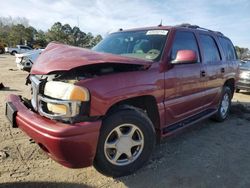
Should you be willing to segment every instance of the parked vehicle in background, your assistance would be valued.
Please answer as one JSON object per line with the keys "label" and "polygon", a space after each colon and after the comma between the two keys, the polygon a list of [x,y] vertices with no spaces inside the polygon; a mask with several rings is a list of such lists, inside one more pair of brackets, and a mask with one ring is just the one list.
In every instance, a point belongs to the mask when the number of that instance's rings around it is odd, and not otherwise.
{"label": "parked vehicle in background", "polygon": [[28,134],[46,153],[60,164],[72,168],[86,167],[93,164],[97,170],[106,175],[116,177],[130,174],[141,167],[148,161],[157,140],[170,135],[205,118],[211,117],[215,120],[221,122],[227,118],[235,88],[235,83],[238,76],[238,62],[233,44],[229,39],[221,33],[188,24],[176,26],[162,26],[119,31],[111,34],[91,50],[55,43],[50,43],[38,58],[32,68],[26,83],[31,83],[32,93],[31,99],[26,99],[17,95],[9,95],[6,105],[6,115],[13,127],[18,127]]}
{"label": "parked vehicle in background", "polygon": [[237,83],[236,90],[236,92],[240,92],[240,90],[245,90],[250,91],[250,60],[243,60],[245,61],[241,61],[240,65],[240,69],[239,80]]}
{"label": "parked vehicle in background", "polygon": [[17,54],[15,55],[16,59],[15,61],[17,65],[18,69],[22,70],[27,71],[29,72],[33,64],[38,57],[42,52],[45,49],[36,49],[38,50],[33,50],[25,53],[19,54]]}
{"label": "parked vehicle in background", "polygon": [[0,54],[1,54],[5,53],[5,49],[3,45],[0,43]]}
{"label": "parked vehicle in background", "polygon": [[33,50],[31,47],[24,45],[17,45],[16,48],[9,47],[5,47],[5,51],[6,53],[10,53],[12,55],[23,53],[28,51]]}

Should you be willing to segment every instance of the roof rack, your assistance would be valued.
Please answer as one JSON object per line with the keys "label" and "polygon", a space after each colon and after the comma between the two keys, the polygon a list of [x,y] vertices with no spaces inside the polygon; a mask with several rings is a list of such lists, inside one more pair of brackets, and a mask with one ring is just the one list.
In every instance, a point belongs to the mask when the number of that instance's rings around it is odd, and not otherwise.
{"label": "roof rack", "polygon": [[219,32],[220,31],[215,31],[201,27],[200,27],[197,25],[192,25],[188,23],[182,23],[184,24],[176,25],[178,27],[184,27],[188,28],[201,30],[211,32],[224,36],[223,33]]}

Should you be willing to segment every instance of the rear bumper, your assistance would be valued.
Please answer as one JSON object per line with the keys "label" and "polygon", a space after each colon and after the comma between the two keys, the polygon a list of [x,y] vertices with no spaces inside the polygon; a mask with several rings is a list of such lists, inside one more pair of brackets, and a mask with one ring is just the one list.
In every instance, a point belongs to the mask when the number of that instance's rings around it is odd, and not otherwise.
{"label": "rear bumper", "polygon": [[88,166],[92,165],[95,156],[96,150],[99,134],[99,130],[101,125],[101,121],[89,122],[85,122],[77,123],[73,125],[66,124],[56,121],[45,118],[35,113],[30,110],[23,104],[18,96],[14,95],[9,95],[7,102],[11,102],[16,109],[17,113],[15,117],[16,126],[21,129],[30,137],[52,158],[59,163],[65,166],[72,168],[79,168]]}

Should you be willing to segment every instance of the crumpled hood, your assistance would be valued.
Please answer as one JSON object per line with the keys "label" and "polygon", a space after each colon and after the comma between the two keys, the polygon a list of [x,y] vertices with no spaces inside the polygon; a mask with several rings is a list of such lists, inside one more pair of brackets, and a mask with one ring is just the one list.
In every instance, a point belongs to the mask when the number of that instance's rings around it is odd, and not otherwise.
{"label": "crumpled hood", "polygon": [[101,53],[79,47],[75,47],[67,45],[51,42],[37,59],[31,69],[31,74],[43,75],[51,72],[60,71],[66,71],[77,67],[81,67],[86,65],[97,64],[108,63],[129,64],[140,65],[144,65],[145,68],[151,65],[152,63],[151,61],[141,60],[139,59],[122,56],[105,53]]}

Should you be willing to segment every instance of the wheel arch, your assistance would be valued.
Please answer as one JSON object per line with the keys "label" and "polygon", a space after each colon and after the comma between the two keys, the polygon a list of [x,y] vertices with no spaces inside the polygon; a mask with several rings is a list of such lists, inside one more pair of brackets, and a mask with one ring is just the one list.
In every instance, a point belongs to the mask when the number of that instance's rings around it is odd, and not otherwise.
{"label": "wheel arch", "polygon": [[149,118],[153,124],[158,138],[158,130],[160,130],[160,117],[156,99],[154,96],[149,95],[145,95],[143,96],[139,96],[125,99],[117,102],[111,106],[110,106],[105,115],[106,116],[108,116],[114,112],[118,110],[126,109],[131,108],[136,108],[142,110]]}
{"label": "wheel arch", "polygon": [[12,50],[10,54],[13,55],[15,55],[13,54],[18,52],[15,50],[13,50],[13,52]]}
{"label": "wheel arch", "polygon": [[231,92],[231,96],[233,97],[235,89],[235,79],[233,78],[229,78],[229,80],[228,78],[224,84],[224,86],[228,86],[230,88]]}

